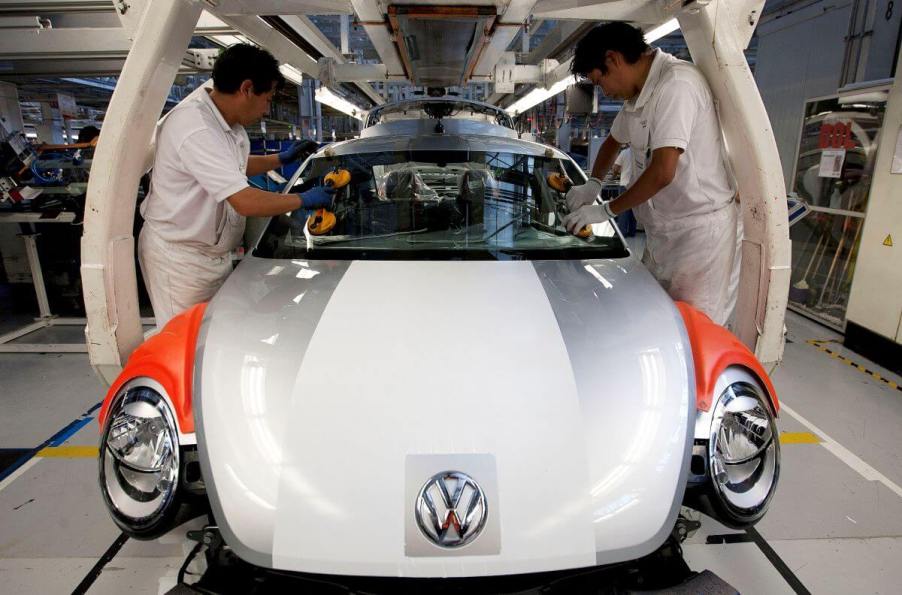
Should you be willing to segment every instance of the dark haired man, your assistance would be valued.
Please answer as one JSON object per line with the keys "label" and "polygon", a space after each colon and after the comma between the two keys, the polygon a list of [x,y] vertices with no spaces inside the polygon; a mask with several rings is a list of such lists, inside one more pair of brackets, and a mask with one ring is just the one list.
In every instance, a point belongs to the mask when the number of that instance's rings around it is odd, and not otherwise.
{"label": "dark haired man", "polygon": [[[566,197],[571,212],[563,223],[573,232],[588,224],[599,223],[631,209],[646,231],[647,242],[643,262],[673,299],[685,301],[707,314],[716,323],[726,325],[734,309],[738,284],[741,228],[735,193],[725,161],[722,134],[708,83],[695,66],[647,45],[640,29],[620,22],[597,26],[577,45],[571,71],[601,87],[607,96],[625,101],[598,153],[589,183],[574,187]],[[599,181],[613,165],[622,144],[630,145],[633,161],[632,186],[612,201],[597,204]]]}
{"label": "dark haired man", "polygon": [[100,131],[97,127],[89,125],[79,130],[78,136],[76,142],[79,144],[88,143],[95,139],[95,138],[99,137]]}
{"label": "dark haired man", "polygon": [[314,188],[302,194],[279,194],[255,189],[248,184],[247,177],[260,174],[298,160],[315,151],[316,143],[301,140],[282,153],[263,156],[249,156],[250,142],[244,127],[257,122],[269,112],[273,95],[284,83],[277,61],[270,53],[245,43],[227,48],[214,63],[212,89],[203,86],[178,104],[158,125],[154,163],[149,194],[140,207],[145,220],[138,246],[140,264],[159,329],[178,313],[213,296],[232,270],[231,252],[239,245],[244,232],[245,217],[279,215],[294,210],[318,208],[330,204],[331,194],[325,188]]}

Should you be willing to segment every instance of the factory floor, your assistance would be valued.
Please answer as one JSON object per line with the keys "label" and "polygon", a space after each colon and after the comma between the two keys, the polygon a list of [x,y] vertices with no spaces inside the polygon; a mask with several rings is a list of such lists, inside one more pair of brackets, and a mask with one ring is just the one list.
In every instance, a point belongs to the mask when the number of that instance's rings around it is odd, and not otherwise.
{"label": "factory floor", "polygon": [[[790,312],[787,316],[788,336],[784,361],[772,377],[783,404],[780,420],[783,465],[778,491],[769,513],[753,532],[733,532],[705,518],[702,529],[684,544],[684,555],[692,570],[710,569],[743,593],[899,593],[902,577],[902,415],[902,379],[842,347],[837,334]],[[83,354],[1,354],[0,361],[0,591],[6,593],[164,593],[172,587],[190,544],[177,533],[151,543],[125,539],[107,514],[98,491],[96,461],[98,434],[95,412],[104,391]],[[27,336],[29,342],[77,342],[83,338],[78,327],[56,327]],[[0,320],[0,335],[22,320]]]}

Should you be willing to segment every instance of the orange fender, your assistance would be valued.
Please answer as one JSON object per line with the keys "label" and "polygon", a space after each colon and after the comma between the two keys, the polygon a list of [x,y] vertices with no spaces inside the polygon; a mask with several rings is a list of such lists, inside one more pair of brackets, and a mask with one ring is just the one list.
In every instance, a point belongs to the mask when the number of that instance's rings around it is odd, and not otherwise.
{"label": "orange fender", "polygon": [[137,348],[130,356],[124,368],[107,393],[98,418],[102,430],[113,400],[123,385],[136,377],[149,377],[160,383],[164,387],[173,406],[176,419],[182,434],[189,434],[195,431],[193,412],[192,391],[195,351],[198,332],[207,304],[201,303],[178,315],[168,322],[161,332],[151,337]]}
{"label": "orange fender", "polygon": [[769,376],[752,352],[734,335],[724,328],[714,323],[704,314],[684,302],[675,302],[680,311],[690,340],[695,368],[697,410],[709,411],[716,397],[713,393],[716,383],[721,373],[730,366],[742,366],[758,377],[768,393],[775,412],[779,412],[779,404],[776,392]]}

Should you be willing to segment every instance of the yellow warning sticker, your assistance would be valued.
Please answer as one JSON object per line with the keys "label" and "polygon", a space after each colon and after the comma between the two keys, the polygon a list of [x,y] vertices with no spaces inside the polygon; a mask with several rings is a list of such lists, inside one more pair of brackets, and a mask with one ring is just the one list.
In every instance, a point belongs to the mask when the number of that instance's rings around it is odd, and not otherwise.
{"label": "yellow warning sticker", "polygon": [[893,245],[893,241],[891,235],[892,234],[888,234],[883,242],[884,247],[885,246],[892,247]]}

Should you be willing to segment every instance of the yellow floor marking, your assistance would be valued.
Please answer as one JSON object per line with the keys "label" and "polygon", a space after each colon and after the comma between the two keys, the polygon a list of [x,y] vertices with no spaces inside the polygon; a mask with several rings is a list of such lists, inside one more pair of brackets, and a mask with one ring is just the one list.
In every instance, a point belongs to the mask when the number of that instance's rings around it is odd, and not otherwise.
{"label": "yellow floor marking", "polygon": [[780,435],[780,444],[817,444],[821,442],[821,439],[815,434],[808,432],[782,432]]}
{"label": "yellow floor marking", "polygon": [[62,446],[58,447],[47,447],[43,449],[36,454],[37,457],[72,458],[96,458],[99,454],[99,448],[96,446]]}
{"label": "yellow floor marking", "polygon": [[870,370],[863,365],[853,361],[847,357],[842,355],[823,346],[826,343],[839,343],[838,341],[832,340],[820,340],[812,339],[806,341],[809,345],[814,346],[817,350],[828,354],[831,358],[839,360],[869,376],[885,384],[894,390],[902,391],[902,389],[897,383],[884,378],[879,374]]}

